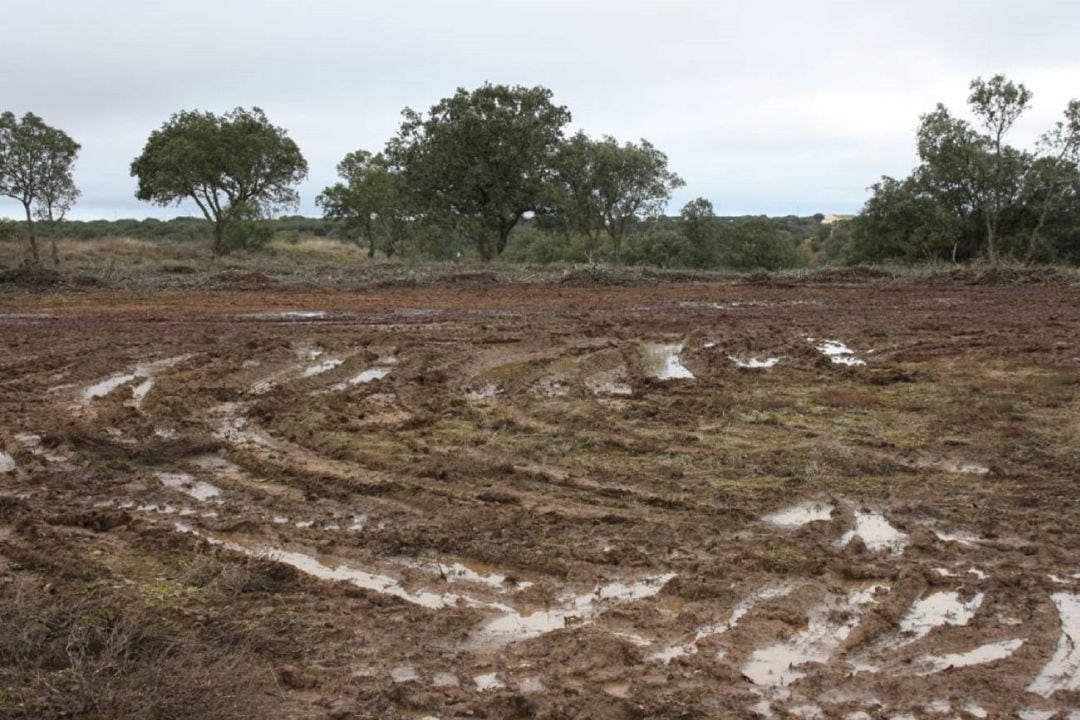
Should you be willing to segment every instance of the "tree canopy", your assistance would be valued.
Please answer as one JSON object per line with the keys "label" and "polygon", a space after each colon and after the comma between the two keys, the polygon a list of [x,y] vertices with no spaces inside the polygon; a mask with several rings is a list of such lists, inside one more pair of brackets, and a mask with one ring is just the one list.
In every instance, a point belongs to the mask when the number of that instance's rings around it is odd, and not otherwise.
{"label": "tree canopy", "polygon": [[1003,255],[1024,260],[1072,259],[1080,256],[1077,204],[1080,199],[1080,101],[1070,101],[1062,120],[1044,134],[1032,150],[1014,147],[1008,143],[1010,131],[1029,106],[1034,95],[1024,86],[999,75],[987,80],[978,77],[971,83],[968,104],[972,120],[959,119],[941,104],[922,117],[916,138],[919,164],[908,179],[885,178],[871,188],[873,194],[854,223],[850,258],[857,261],[950,259],[954,261],[983,258],[995,264]]}
{"label": "tree canopy", "polygon": [[466,221],[473,229],[479,253],[487,261],[503,252],[511,232],[525,214],[539,209],[545,198],[547,184],[552,174],[552,159],[562,139],[563,128],[570,120],[569,110],[552,102],[552,92],[545,88],[486,84],[472,91],[462,89],[433,106],[426,115],[405,108],[403,125],[388,145],[387,156],[401,170],[415,206],[429,215],[448,216],[450,221]]}
{"label": "tree canopy", "polygon": [[[80,195],[71,174],[81,146],[63,131],[49,126],[40,117],[28,112],[19,120],[12,112],[5,112],[0,115],[0,194],[17,200],[23,205],[27,226],[27,239],[33,264],[40,265],[40,255],[35,236],[34,219],[52,223],[62,220]],[[59,259],[54,239],[52,244],[54,264],[59,264]]]}
{"label": "tree canopy", "polygon": [[588,239],[588,255],[590,263],[595,261],[600,233],[606,232],[612,243],[615,263],[619,263],[624,237],[628,227],[636,221],[661,214],[673,190],[684,185],[683,181],[668,169],[666,156],[647,141],[620,145],[615,138],[607,136],[595,141],[581,131],[560,145],[554,160],[555,170],[547,212],[560,220],[564,227],[584,234]]}
{"label": "tree canopy", "polygon": [[260,108],[238,108],[219,116],[209,112],[182,111],[174,115],[158,129],[152,132],[141,154],[131,164],[131,175],[138,178],[137,198],[161,205],[177,204],[186,198],[192,199],[213,227],[215,253],[228,252],[229,231],[244,221],[270,216],[274,213],[298,205],[299,198],[294,186],[307,176],[308,166],[298,147],[282,129],[271,124]]}
{"label": "tree canopy", "polygon": [[377,248],[390,257],[401,250],[410,219],[405,196],[404,181],[400,171],[392,166],[382,154],[373,155],[363,149],[347,154],[337,167],[341,181],[325,189],[316,199],[316,204],[322,208],[326,218],[343,221],[344,235],[362,237],[368,244],[368,257],[374,257]]}

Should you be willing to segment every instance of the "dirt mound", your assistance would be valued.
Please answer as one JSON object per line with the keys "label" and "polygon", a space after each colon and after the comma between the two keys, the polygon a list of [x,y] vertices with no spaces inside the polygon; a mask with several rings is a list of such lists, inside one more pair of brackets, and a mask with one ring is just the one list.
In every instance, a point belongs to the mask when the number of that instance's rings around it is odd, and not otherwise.
{"label": "dirt mound", "polygon": [[257,289],[271,287],[277,285],[277,281],[271,277],[259,271],[254,271],[246,272],[229,270],[216,274],[213,278],[214,281],[233,287],[252,289]]}
{"label": "dirt mound", "polygon": [[854,282],[893,278],[893,274],[881,268],[866,266],[853,266],[849,267],[825,268],[808,276],[811,281],[827,283],[834,282]]}
{"label": "dirt mound", "polygon": [[942,276],[944,281],[966,285],[1030,285],[1053,284],[1074,284],[1080,281],[1080,277],[1077,273],[1046,266],[995,266],[970,265],[954,268]]}

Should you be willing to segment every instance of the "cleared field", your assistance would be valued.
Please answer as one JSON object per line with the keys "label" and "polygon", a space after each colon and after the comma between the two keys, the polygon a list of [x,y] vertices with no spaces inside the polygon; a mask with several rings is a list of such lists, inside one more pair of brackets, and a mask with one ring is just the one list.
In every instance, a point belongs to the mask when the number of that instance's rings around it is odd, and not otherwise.
{"label": "cleared field", "polygon": [[623,287],[528,286],[465,278],[460,282],[362,291],[96,292],[0,297],[0,688],[0,714],[18,717],[124,709],[130,716],[184,700],[191,717],[565,718],[728,717],[1078,717],[1080,683],[1080,288],[1065,286],[643,284]]}

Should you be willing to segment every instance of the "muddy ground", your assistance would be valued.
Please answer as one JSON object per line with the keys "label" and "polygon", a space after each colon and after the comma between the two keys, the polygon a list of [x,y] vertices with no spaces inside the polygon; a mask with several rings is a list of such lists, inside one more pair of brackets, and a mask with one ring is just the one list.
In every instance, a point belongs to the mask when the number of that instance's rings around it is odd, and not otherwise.
{"label": "muddy ground", "polygon": [[893,282],[793,286],[663,283],[623,287],[509,285],[478,279],[422,287],[218,292],[69,292],[0,296],[0,717],[577,718],[1080,718],[1080,454],[1080,287],[923,285]]}

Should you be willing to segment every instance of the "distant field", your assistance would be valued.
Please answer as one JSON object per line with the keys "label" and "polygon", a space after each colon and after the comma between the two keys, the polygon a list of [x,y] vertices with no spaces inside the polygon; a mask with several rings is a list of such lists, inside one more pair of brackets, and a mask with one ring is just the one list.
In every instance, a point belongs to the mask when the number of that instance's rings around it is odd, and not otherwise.
{"label": "distant field", "polygon": [[999,265],[939,263],[922,265],[832,266],[769,273],[726,270],[660,269],[642,266],[546,264],[534,265],[504,261],[441,262],[377,257],[371,260],[363,247],[304,234],[296,243],[277,239],[262,251],[213,256],[208,241],[181,241],[143,240],[124,237],[57,241],[61,262],[58,276],[47,281],[15,277],[23,256],[22,242],[0,243],[0,292],[21,293],[63,288],[82,291],[95,288],[150,291],[164,289],[237,289],[264,290],[279,286],[331,287],[353,289],[392,284],[423,284],[483,275],[491,282],[539,284],[612,285],[666,282],[704,282],[867,283],[923,281],[957,284],[1080,283],[1080,269],[1069,266],[1031,266],[1009,263]]}

